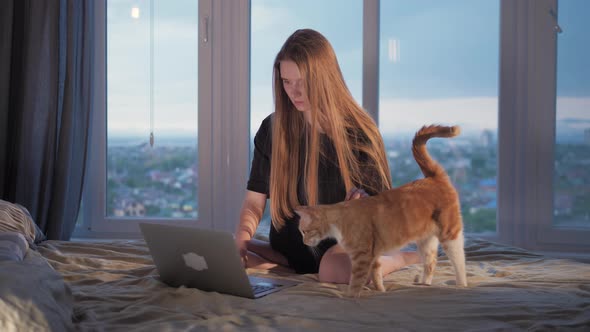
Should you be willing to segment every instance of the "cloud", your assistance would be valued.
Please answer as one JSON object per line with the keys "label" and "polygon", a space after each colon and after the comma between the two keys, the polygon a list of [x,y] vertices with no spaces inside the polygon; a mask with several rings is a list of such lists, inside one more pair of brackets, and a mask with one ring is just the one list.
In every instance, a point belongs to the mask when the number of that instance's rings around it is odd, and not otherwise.
{"label": "cloud", "polygon": [[266,2],[258,1],[252,2],[251,11],[251,33],[259,33],[263,31],[273,32],[277,26],[290,25],[293,20],[289,10],[283,7],[275,7]]}
{"label": "cloud", "polygon": [[272,90],[271,85],[253,85],[251,89],[251,94],[250,135],[252,136],[255,134],[263,120],[271,113],[274,111],[273,94]]}
{"label": "cloud", "polygon": [[[424,99],[382,99],[380,103],[380,130],[385,134],[392,134],[409,131],[413,131],[425,124],[437,123],[451,125],[459,124],[477,130],[488,129],[497,130],[498,111],[497,98],[491,97],[474,97],[472,98]],[[252,87],[251,104],[251,135],[255,133],[263,119],[274,110],[270,85],[257,85]]]}
{"label": "cloud", "polygon": [[[494,97],[472,97],[468,98],[409,99],[395,98],[383,98],[380,102],[380,129],[383,134],[393,134],[416,130],[423,125],[437,123],[449,125],[460,125],[467,129],[479,131],[485,129],[497,130],[498,124],[498,99]],[[181,87],[188,82],[167,86],[169,102],[157,105],[155,116],[156,131],[168,131],[195,132],[197,125],[197,110],[196,97],[194,102],[178,102],[181,98],[175,100],[173,91],[187,91]],[[117,105],[109,104],[109,108],[120,110],[109,114],[109,130],[121,131],[147,132],[149,128],[149,111],[146,96],[120,95],[112,100],[118,100]],[[556,121],[567,122],[568,127],[582,129],[590,127],[590,98],[560,97],[557,101],[557,110]],[[250,125],[251,135],[254,135],[265,117],[274,111],[273,97],[271,85],[257,84],[251,87],[251,120]],[[157,96],[156,100],[162,101],[164,96]]]}
{"label": "cloud", "polygon": [[[470,129],[479,130],[486,129],[497,130],[498,122],[498,97],[470,97],[466,98],[411,99],[403,99],[389,98],[380,101],[380,130],[387,134],[413,129],[426,124],[437,123],[453,125],[458,124]],[[557,97],[557,105],[556,120],[559,121],[568,118],[575,118],[578,123],[568,125],[580,129],[588,128],[588,122],[583,120],[590,120],[590,98]]]}
{"label": "cloud", "polygon": [[392,98],[381,100],[379,118],[380,130],[385,134],[392,134],[398,132],[412,131],[424,125],[437,123],[448,125],[453,125],[457,124],[479,130],[484,129],[489,129],[496,130],[498,123],[498,100],[494,97],[473,97],[469,98],[450,98],[428,99],[402,99]]}
{"label": "cloud", "polygon": [[[590,120],[590,97],[559,97],[558,95],[556,103],[556,120],[564,120],[568,118],[574,118],[577,120],[583,119],[586,120]],[[585,125],[587,128],[588,124],[586,121]]]}

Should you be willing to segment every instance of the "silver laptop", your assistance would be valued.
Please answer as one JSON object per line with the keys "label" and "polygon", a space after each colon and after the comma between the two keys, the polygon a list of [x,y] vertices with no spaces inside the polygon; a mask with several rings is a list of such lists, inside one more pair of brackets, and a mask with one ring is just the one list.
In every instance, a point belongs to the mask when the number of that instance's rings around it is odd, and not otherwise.
{"label": "silver laptop", "polygon": [[139,226],[162,281],[173,287],[185,286],[206,291],[212,291],[249,298],[258,298],[294,285],[299,283],[292,281],[248,276],[241,262],[233,237],[231,233],[190,227],[144,223],[140,223]]}

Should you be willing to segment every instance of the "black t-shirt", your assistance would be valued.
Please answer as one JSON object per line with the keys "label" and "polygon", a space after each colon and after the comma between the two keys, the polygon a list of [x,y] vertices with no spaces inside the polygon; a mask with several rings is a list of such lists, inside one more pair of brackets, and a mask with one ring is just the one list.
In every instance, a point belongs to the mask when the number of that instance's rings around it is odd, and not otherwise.
{"label": "black t-shirt", "polygon": [[[293,218],[286,220],[284,227],[278,232],[271,223],[269,238],[271,247],[285,256],[290,266],[298,273],[317,273],[322,255],[337,242],[331,238],[323,241],[313,250],[304,244],[298,228],[299,219],[296,214]],[[246,189],[265,194],[269,197],[269,188],[272,146],[272,114],[264,119],[254,138],[254,155],[249,178]],[[325,154],[320,156],[318,175],[318,204],[331,204],[343,201],[346,196],[346,189],[338,167],[336,153],[330,139],[324,134],[320,138]],[[301,177],[298,182],[298,197],[301,204],[305,205],[304,185]],[[306,152],[303,148],[297,161],[302,169]]]}
{"label": "black t-shirt", "polygon": [[[269,195],[269,189],[272,143],[272,131],[271,126],[272,118],[272,114],[264,119],[255,136],[254,141],[254,153],[247,189],[253,191]],[[346,190],[336,159],[336,153],[330,140],[327,136],[322,134],[320,140],[326,155],[320,157],[318,176],[318,202],[321,204],[330,204],[342,201],[346,195]],[[303,179],[299,179],[298,186],[299,200],[302,204],[306,204],[303,192],[304,188],[303,183]],[[305,154],[303,143],[298,160],[301,170],[303,168]]]}

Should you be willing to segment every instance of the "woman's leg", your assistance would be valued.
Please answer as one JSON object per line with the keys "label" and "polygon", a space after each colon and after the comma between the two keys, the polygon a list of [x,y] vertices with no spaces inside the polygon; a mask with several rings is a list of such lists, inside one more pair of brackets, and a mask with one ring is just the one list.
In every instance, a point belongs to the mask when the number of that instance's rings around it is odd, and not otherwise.
{"label": "woman's leg", "polygon": [[[351,263],[348,255],[340,245],[334,245],[325,253],[320,262],[318,277],[320,282],[326,282],[342,284],[348,284],[350,280],[351,270]],[[406,266],[420,262],[420,256],[415,252],[397,252],[393,254],[381,256],[379,260],[381,264],[381,269],[384,276],[390,273],[398,270]]]}
{"label": "woman's leg", "polygon": [[256,239],[251,239],[248,243],[247,247],[248,251],[247,256],[247,268],[266,269],[275,271],[292,272],[294,271],[289,268],[287,259],[280,253],[272,249],[269,242]]}

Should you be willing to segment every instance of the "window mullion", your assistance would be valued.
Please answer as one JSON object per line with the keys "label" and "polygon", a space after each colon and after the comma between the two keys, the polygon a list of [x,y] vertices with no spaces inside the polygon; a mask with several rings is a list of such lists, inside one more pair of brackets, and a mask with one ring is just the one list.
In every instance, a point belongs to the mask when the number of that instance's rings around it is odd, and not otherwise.
{"label": "window mullion", "polygon": [[210,27],[212,54],[212,78],[211,83],[212,109],[212,161],[211,180],[212,210],[209,214],[213,228],[228,231],[233,231],[238,221],[241,202],[244,196],[248,172],[249,154],[249,82],[250,12],[250,1],[220,0],[213,3]]}
{"label": "window mullion", "polygon": [[211,24],[214,20],[212,6],[212,0],[199,0],[199,55],[198,74],[199,78],[198,93],[199,97],[198,104],[198,132],[199,188],[198,192],[199,202],[199,223],[201,223],[206,227],[213,227],[213,171],[214,167],[213,162],[213,108],[212,88],[213,72],[213,68],[212,64],[213,60],[213,42],[211,36]]}
{"label": "window mullion", "polygon": [[363,62],[362,99],[363,107],[373,118],[378,125],[379,117],[379,46],[380,0],[363,0]]}

